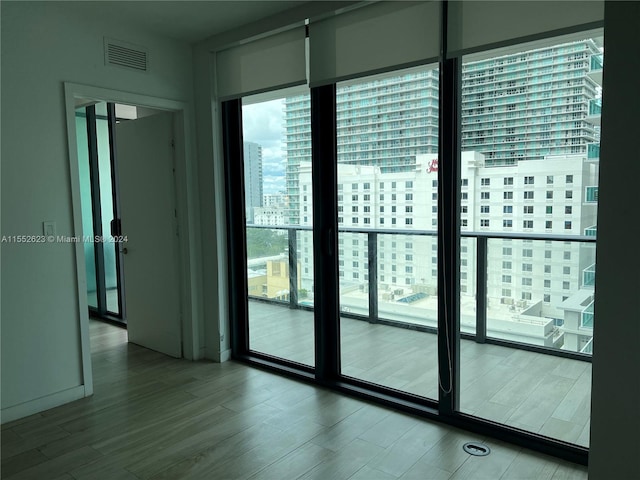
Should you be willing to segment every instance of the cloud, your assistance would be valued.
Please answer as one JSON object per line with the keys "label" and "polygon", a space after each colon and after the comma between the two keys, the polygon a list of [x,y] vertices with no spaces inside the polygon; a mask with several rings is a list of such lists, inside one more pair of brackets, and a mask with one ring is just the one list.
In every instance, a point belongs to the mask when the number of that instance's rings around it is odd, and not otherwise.
{"label": "cloud", "polygon": [[284,107],[284,99],[278,99],[278,100],[243,106],[243,132],[244,140],[259,143],[263,148],[263,156],[266,150],[273,152],[281,152],[283,144],[285,128]]}
{"label": "cloud", "polygon": [[285,137],[285,109],[284,98],[271,101],[243,106],[243,137],[245,141],[255,142],[262,147],[263,193],[267,194],[278,193],[285,190],[285,172],[286,166]]}
{"label": "cloud", "polygon": [[263,194],[272,194],[281,192],[285,190],[285,184],[284,177],[282,176],[263,175]]}
{"label": "cloud", "polygon": [[263,173],[263,177],[268,176],[278,176],[284,178],[285,174],[285,166],[281,163],[272,164],[268,164],[263,162],[263,167],[262,169]]}

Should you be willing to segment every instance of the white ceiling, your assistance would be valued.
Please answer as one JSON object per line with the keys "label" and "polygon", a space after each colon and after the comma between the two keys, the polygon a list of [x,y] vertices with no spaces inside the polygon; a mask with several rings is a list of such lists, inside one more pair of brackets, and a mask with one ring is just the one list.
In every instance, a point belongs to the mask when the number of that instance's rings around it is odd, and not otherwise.
{"label": "white ceiling", "polygon": [[191,43],[199,41],[211,36],[260,20],[306,3],[306,1],[257,0],[247,0],[223,1],[217,0],[183,1],[139,0],[137,1],[84,1],[64,2],[64,8],[70,12],[73,11],[85,18],[97,17],[105,20],[130,24],[144,31],[166,36]]}

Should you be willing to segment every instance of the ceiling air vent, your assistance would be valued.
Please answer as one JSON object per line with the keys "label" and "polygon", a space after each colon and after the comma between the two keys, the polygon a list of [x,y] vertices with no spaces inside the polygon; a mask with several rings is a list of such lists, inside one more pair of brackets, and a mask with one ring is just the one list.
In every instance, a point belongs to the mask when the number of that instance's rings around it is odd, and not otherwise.
{"label": "ceiling air vent", "polygon": [[148,51],[143,47],[130,44],[112,39],[104,38],[105,65],[112,65],[140,71],[148,71]]}

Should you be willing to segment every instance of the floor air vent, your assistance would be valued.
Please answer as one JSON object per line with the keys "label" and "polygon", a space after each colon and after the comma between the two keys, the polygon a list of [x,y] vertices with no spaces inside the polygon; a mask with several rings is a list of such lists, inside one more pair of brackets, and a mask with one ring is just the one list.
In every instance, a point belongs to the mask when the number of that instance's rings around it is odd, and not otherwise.
{"label": "floor air vent", "polygon": [[490,448],[486,445],[481,443],[475,442],[470,442],[463,445],[463,450],[467,453],[474,456],[485,456],[490,454]]}
{"label": "floor air vent", "polygon": [[105,65],[112,65],[140,71],[148,71],[148,53],[145,48],[129,44],[113,39],[105,38],[104,43]]}

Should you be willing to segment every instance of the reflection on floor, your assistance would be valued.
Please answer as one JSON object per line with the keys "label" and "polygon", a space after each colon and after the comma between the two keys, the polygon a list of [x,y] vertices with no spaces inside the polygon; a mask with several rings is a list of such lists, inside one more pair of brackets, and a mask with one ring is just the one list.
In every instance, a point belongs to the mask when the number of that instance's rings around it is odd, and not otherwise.
{"label": "reflection on floor", "polygon": [[[586,469],[522,449],[381,407],[233,362],[218,364],[174,359],[126,342],[126,331],[108,324],[91,322],[93,372],[95,385],[95,396],[6,424],[2,426],[2,478],[13,479],[99,480],[128,479],[320,479],[493,479],[587,479]],[[462,444],[473,439],[486,442],[493,452],[487,457],[471,457],[462,450]]]}
{"label": "reflection on floor", "polygon": [[[461,410],[466,413],[583,446],[588,446],[590,422],[591,363],[504,347],[463,340],[461,344]],[[341,319],[342,372],[346,375],[437,400],[437,335],[345,318]],[[313,325],[313,313],[261,302],[250,301],[250,349],[310,365],[314,362]]]}

